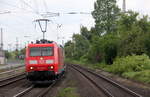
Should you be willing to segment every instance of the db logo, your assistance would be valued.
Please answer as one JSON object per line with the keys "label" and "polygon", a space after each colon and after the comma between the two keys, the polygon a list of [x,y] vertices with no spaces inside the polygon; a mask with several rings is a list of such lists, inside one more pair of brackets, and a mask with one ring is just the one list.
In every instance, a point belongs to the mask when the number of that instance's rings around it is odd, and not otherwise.
{"label": "db logo", "polygon": [[39,61],[39,64],[44,64],[45,62],[42,57]]}

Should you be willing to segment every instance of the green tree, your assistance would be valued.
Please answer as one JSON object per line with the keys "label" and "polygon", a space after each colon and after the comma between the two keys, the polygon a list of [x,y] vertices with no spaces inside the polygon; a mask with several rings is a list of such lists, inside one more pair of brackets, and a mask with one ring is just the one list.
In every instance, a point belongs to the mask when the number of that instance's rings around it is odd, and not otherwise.
{"label": "green tree", "polygon": [[146,53],[150,58],[150,33],[146,34],[145,33],[145,37],[143,42],[146,52]]}
{"label": "green tree", "polygon": [[97,36],[93,37],[91,47],[90,45],[90,49],[88,53],[87,58],[91,61],[95,63],[104,61],[108,64],[112,64],[114,59],[115,59],[117,55],[118,47],[119,38],[116,36],[112,34],[108,34],[104,35],[100,37]]}
{"label": "green tree", "polygon": [[117,22],[117,31],[116,31],[119,36],[121,35],[121,37],[123,37],[129,34],[130,33],[132,33],[131,29],[132,31],[133,27],[136,27],[138,22],[137,19],[137,18],[139,14],[137,12],[129,11],[127,12],[124,14],[125,13],[120,14],[120,17]]}
{"label": "green tree", "polygon": [[96,29],[100,36],[102,33],[110,33],[115,31],[116,29],[116,21],[119,17],[118,18],[120,11],[119,9],[116,5],[116,0],[97,0],[94,5],[95,10],[92,12],[93,17],[95,20],[96,25],[95,26]]}
{"label": "green tree", "polygon": [[118,44],[120,39],[116,36],[112,34],[108,34],[110,35],[105,35],[103,38],[103,43],[104,41],[103,46],[104,59],[107,64],[113,64],[114,59],[117,57],[118,51]]}
{"label": "green tree", "polygon": [[86,27],[82,26],[80,30],[82,36],[88,40],[91,40],[91,32],[89,31],[88,30]]}
{"label": "green tree", "polygon": [[148,20],[147,16],[144,16],[141,18],[138,17],[139,14],[135,12],[129,11],[128,13],[124,14],[122,14],[120,20],[118,22],[118,27],[117,25],[118,29],[117,32],[119,37],[120,37],[121,40],[119,44],[119,50],[118,52],[119,56],[125,56],[134,54],[139,55],[143,54],[143,53],[147,52],[146,49],[148,47],[145,43],[146,40],[145,39],[148,34],[150,30],[150,22]]}
{"label": "green tree", "polygon": [[72,41],[67,41],[69,42],[65,43],[64,49],[65,47],[65,54],[66,58],[68,58],[72,59],[74,55],[74,43]]}
{"label": "green tree", "polygon": [[75,50],[74,54],[74,58],[77,59],[79,59],[88,52],[89,48],[89,42],[87,38],[79,34],[74,34],[73,37],[73,41],[75,45],[74,46],[74,50]]}
{"label": "green tree", "polygon": [[90,62],[95,63],[103,61],[102,60],[102,55],[101,42],[99,36],[93,36],[92,39],[92,44],[91,42],[89,50],[86,56],[87,60]]}

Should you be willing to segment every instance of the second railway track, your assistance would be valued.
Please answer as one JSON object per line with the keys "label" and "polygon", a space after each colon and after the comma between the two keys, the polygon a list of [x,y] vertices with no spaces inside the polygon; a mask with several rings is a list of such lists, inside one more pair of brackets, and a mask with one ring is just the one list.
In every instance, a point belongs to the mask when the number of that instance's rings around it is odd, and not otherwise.
{"label": "second railway track", "polygon": [[94,84],[95,84],[96,88],[97,87],[107,95],[106,97],[144,97],[140,95],[125,87],[109,79],[102,75],[96,73],[85,68],[78,65],[70,65],[70,67],[77,71],[84,76]]}
{"label": "second railway track", "polygon": [[0,97],[11,97],[18,92],[22,91],[24,88],[27,88],[32,84],[26,80],[25,73],[23,73],[15,76],[14,76],[1,80],[0,81]]}
{"label": "second railway track", "polygon": [[18,81],[26,78],[25,75],[25,73],[24,73],[14,76],[9,77],[5,79],[1,79],[0,82],[0,88],[10,84],[14,83]]}

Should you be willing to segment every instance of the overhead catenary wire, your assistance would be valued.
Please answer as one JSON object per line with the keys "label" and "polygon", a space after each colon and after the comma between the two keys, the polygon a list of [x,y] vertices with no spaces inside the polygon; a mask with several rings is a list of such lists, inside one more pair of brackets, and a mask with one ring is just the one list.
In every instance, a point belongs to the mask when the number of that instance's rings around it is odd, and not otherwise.
{"label": "overhead catenary wire", "polygon": [[34,13],[39,14],[37,10],[36,10],[29,4],[23,0],[20,0],[20,2],[21,2],[27,6],[32,10],[33,10]]}
{"label": "overhead catenary wire", "polygon": [[[15,23],[21,24],[24,23],[24,21],[23,23],[24,19],[19,19],[22,17],[17,18],[17,19]],[[25,8],[21,8],[17,6],[4,2],[1,2],[12,7],[14,7],[18,9],[23,9]],[[8,11],[6,12],[1,13],[3,12],[0,13],[1,14],[2,14],[9,13],[7,14],[12,13],[10,14],[14,13],[19,13],[14,11],[12,12],[13,11]],[[20,12],[23,13],[25,12]],[[13,14],[13,15],[14,15],[15,14]],[[19,21],[18,22],[18,20],[19,20]],[[20,22],[20,20],[21,20],[21,21]],[[7,26],[8,26],[8,25],[7,24]],[[12,28],[12,27],[11,26],[11,28]]]}
{"label": "overhead catenary wire", "polygon": [[[37,17],[41,17],[41,15],[39,11],[39,10],[38,6],[39,7],[37,2],[37,7],[38,8],[33,8],[36,7],[31,5],[34,5],[30,3],[25,0],[22,1],[26,3],[23,4],[27,5],[25,6],[29,8],[24,8],[16,4],[13,4],[8,2],[2,1],[3,3],[4,4],[9,6],[14,8],[12,9],[16,8],[16,11],[11,10],[13,11],[11,11],[12,13],[10,14],[14,13],[30,13],[28,12],[34,13],[32,14],[39,16]],[[45,4],[44,3],[45,0],[44,0],[42,6],[44,4],[45,6],[45,9],[46,13],[44,14],[48,13],[49,17],[47,18],[49,18],[53,15],[55,18],[55,16],[59,16],[58,13],[50,12],[48,12],[48,7],[46,3],[45,1]],[[26,23],[24,23],[22,22],[25,20],[23,16],[22,18],[23,15],[22,15],[18,17],[17,18],[16,23],[20,25],[19,26],[23,26],[21,25],[19,24],[23,24],[24,27],[24,24],[25,24],[26,27]],[[9,28],[13,29],[14,28],[15,28],[12,32],[16,33],[16,31],[19,35],[20,31],[19,33],[17,29],[16,28],[17,27],[13,27],[9,25]],[[49,27],[53,28],[49,30],[55,30],[56,29],[52,26]],[[67,14],[70,12],[66,13],[63,13],[63,12],[60,14]],[[76,12],[76,14],[79,14],[79,12]],[[38,0],[34,0],[36,3],[37,1]],[[58,14],[54,16],[53,14],[54,14]],[[16,15],[18,14],[14,14]],[[25,18],[27,18],[26,16]],[[23,32],[25,32],[24,30]],[[56,31],[52,31],[54,32]],[[6,24],[7,26],[7,23]]]}
{"label": "overhead catenary wire", "polygon": [[[16,5],[11,4],[1,1],[1,3],[2,3],[9,6],[19,9],[26,11],[27,11],[27,14],[29,12],[34,13],[39,16],[46,17],[53,17],[60,16],[60,14],[90,14],[92,13],[82,12],[74,12],[62,13],[56,12],[58,13],[54,12],[49,12],[48,9],[47,5],[45,1],[46,0],[43,0],[43,3],[45,7],[46,12],[42,14],[43,13],[40,13],[38,9],[39,9],[38,6],[38,5],[36,1],[37,0],[34,0],[34,2],[37,6],[35,9],[33,7],[23,0],[19,0],[31,9],[29,10],[25,8],[22,8]],[[10,13],[26,13],[24,12],[10,11],[12,12]],[[36,9],[38,10],[35,10]]]}
{"label": "overhead catenary wire", "polygon": [[24,10],[28,11],[32,11],[33,10],[28,10],[24,8],[18,7],[20,6],[15,5],[2,1],[0,3],[2,3],[8,6],[22,10],[26,11]]}
{"label": "overhead catenary wire", "polygon": [[[4,4],[10,7],[16,8],[18,10],[19,9],[27,12],[12,11],[11,10],[6,13],[11,13],[9,14],[14,13],[29,13],[30,12],[35,14],[39,16],[42,16],[40,14],[33,9],[33,7],[26,3],[24,2],[27,6],[28,5],[28,8],[30,6],[30,10],[25,8],[20,7],[16,5],[11,4],[3,1],[0,1],[0,3]],[[21,0],[21,1],[22,1],[23,0]]]}

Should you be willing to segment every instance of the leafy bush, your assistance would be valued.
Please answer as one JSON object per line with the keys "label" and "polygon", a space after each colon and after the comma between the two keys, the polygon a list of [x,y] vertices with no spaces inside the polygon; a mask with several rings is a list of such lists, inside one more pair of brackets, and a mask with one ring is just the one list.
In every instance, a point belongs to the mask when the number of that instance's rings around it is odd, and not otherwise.
{"label": "leafy bush", "polygon": [[150,68],[150,61],[148,56],[144,54],[145,55],[135,55],[119,58],[118,58],[114,61],[113,65],[109,66],[110,67],[105,68],[105,70],[113,73],[121,75],[126,72],[137,72],[145,70],[149,70]]}
{"label": "leafy bush", "polygon": [[150,70],[143,70],[145,71],[135,72],[129,72],[123,73],[122,77],[123,76],[126,78],[128,78],[140,81],[147,83],[150,83]]}

